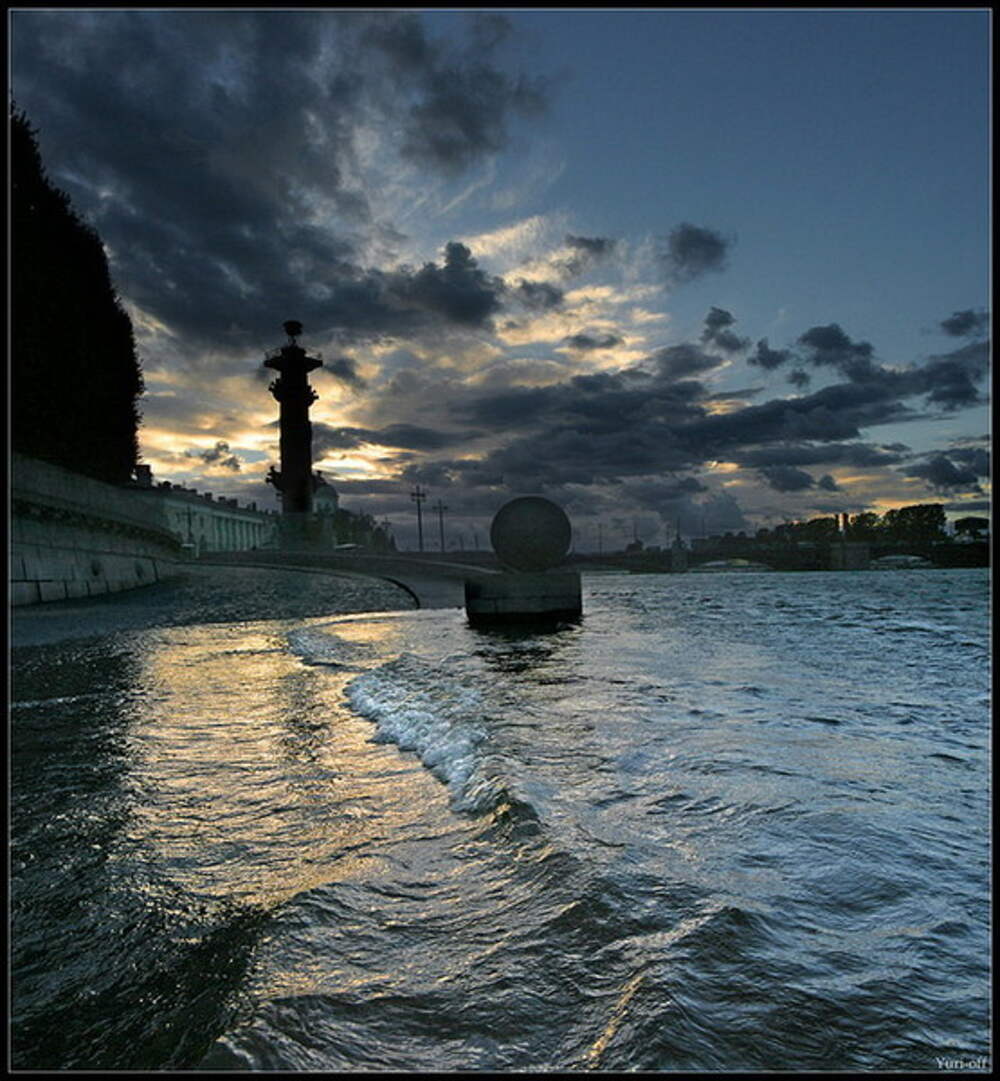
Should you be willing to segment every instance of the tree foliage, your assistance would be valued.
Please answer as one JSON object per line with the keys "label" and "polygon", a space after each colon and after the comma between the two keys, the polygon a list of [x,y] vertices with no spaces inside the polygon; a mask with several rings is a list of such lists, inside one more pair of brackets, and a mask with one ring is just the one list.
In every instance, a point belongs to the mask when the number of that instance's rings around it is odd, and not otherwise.
{"label": "tree foliage", "polygon": [[[946,517],[944,507],[937,503],[927,504],[916,504],[888,510],[882,516],[873,511],[866,511],[850,517],[846,526],[845,535],[847,540],[898,543],[931,543],[948,539],[945,531]],[[830,517],[786,524],[776,528],[775,535],[798,541],[829,542],[839,538],[840,530],[837,518]]]}
{"label": "tree foliage", "polygon": [[11,387],[12,449],[112,483],[127,483],[138,460],[138,399],[144,387],[136,352],[132,326],[111,281],[106,254],[98,233],[75,214],[68,196],[48,180],[33,130],[24,113],[12,111],[10,133],[11,218]]}
{"label": "tree foliage", "polygon": [[956,520],[954,524],[956,533],[966,534],[974,538],[979,538],[981,534],[989,532],[990,526],[990,519],[985,517],[975,516],[969,516]]}
{"label": "tree foliage", "polygon": [[942,504],[917,504],[889,510],[882,516],[883,528],[887,536],[894,540],[917,542],[931,542],[945,539],[946,516]]}

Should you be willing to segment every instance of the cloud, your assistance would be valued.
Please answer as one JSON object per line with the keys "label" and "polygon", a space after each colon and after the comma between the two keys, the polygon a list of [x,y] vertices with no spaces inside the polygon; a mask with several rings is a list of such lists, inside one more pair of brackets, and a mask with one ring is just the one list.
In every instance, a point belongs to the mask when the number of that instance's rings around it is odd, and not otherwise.
{"label": "cloud", "polygon": [[489,62],[497,45],[507,36],[511,25],[501,16],[492,15],[491,32],[482,32],[488,24],[481,17],[472,21],[467,56],[457,49],[447,55],[443,46],[430,44],[416,18],[411,15],[401,23],[398,17],[388,23],[387,32],[370,31],[369,40],[379,43],[391,58],[416,82],[418,99],[411,104],[403,129],[402,154],[412,160],[457,174],[482,157],[500,151],[507,144],[509,119],[513,115],[530,116],[544,111],[549,93],[545,78],[509,74]]}
{"label": "cloud", "polygon": [[815,367],[834,367],[851,381],[863,381],[877,377],[879,370],[873,363],[874,348],[867,342],[853,342],[837,323],[811,328],[799,337],[798,341],[805,349],[805,359]]}
{"label": "cloud", "polygon": [[948,354],[933,356],[923,365],[910,371],[909,378],[915,392],[925,394],[929,403],[939,405],[947,411],[952,411],[979,403],[981,399],[976,385],[988,375],[990,359],[990,345],[988,341],[970,343]]}
{"label": "cloud", "polygon": [[710,272],[719,272],[725,268],[730,242],[720,234],[708,228],[683,223],[671,232],[665,241],[661,243],[657,252],[657,258],[667,277],[669,283],[675,285],[690,282]]}
{"label": "cloud", "polygon": [[957,337],[978,336],[984,332],[989,327],[989,314],[984,310],[965,309],[961,311],[956,311],[948,318],[941,321],[940,326],[946,334]]}
{"label": "cloud", "polygon": [[501,300],[505,287],[500,279],[490,277],[479,268],[468,247],[458,242],[451,242],[446,245],[444,266],[440,268],[435,263],[426,263],[417,274],[410,275],[403,270],[390,277],[390,293],[405,303],[443,317],[452,323],[473,326],[485,325],[501,306]]}
{"label": "cloud", "polygon": [[981,494],[982,490],[978,478],[989,476],[989,467],[988,455],[982,450],[974,451],[968,454],[963,454],[958,450],[950,450],[948,454],[940,453],[934,454],[906,468],[905,475],[918,477],[925,480],[930,487],[943,491],[965,490]]}
{"label": "cloud", "polygon": [[784,443],[780,444],[753,447],[729,453],[728,457],[742,465],[758,468],[777,466],[842,465],[865,468],[895,465],[903,460],[902,452],[905,448],[884,448],[862,443]]}
{"label": "cloud", "polygon": [[787,374],[787,382],[798,389],[803,390],[811,384],[811,377],[808,372],[801,368],[795,368]]}
{"label": "cloud", "polygon": [[505,146],[514,122],[544,107],[547,89],[498,58],[505,34],[481,31],[486,23],[474,16],[466,40],[433,39],[414,13],[349,11],[248,11],[26,10],[14,13],[13,85],[19,102],[39,129],[42,153],[53,177],[97,229],[108,248],[116,284],[133,306],[198,350],[210,347],[235,353],[259,342],[292,315],[318,334],[334,329],[347,340],[483,325],[499,304],[499,289],[446,255],[445,267],[413,272],[366,264],[367,252],[389,235],[375,203],[400,158],[449,177]]}
{"label": "cloud", "polygon": [[572,349],[579,351],[607,350],[621,344],[623,340],[619,335],[609,333],[600,335],[590,335],[583,333],[577,333],[564,339],[565,343]]}
{"label": "cloud", "polygon": [[655,511],[665,518],[676,517],[680,504],[691,505],[691,496],[708,491],[707,486],[694,476],[674,476],[662,478],[649,478],[623,485],[623,493],[638,506]]}
{"label": "cloud", "polygon": [[351,358],[346,356],[324,359],[323,370],[334,376],[334,377],[355,389],[363,389],[367,385],[357,372],[357,362]]}
{"label": "cloud", "polygon": [[759,472],[767,481],[771,488],[780,492],[794,492],[806,490],[815,486],[814,478],[807,472],[791,466],[776,465],[761,468]]}
{"label": "cloud", "polygon": [[948,458],[961,463],[967,468],[973,471],[977,477],[991,477],[991,465],[990,456],[986,446],[953,446],[946,453]]}
{"label": "cloud", "polygon": [[220,440],[211,448],[200,451],[196,450],[189,450],[184,453],[186,457],[199,459],[208,465],[234,472],[241,471],[241,462],[235,454],[230,453],[230,447],[227,442]]}
{"label": "cloud", "polygon": [[352,427],[332,427],[319,421],[312,424],[314,457],[320,457],[328,451],[356,449],[366,445],[402,448],[423,451],[432,451],[459,445],[477,437],[478,433],[468,431],[457,433],[411,424],[394,424],[381,429],[371,429]]}
{"label": "cloud", "polygon": [[686,343],[659,349],[651,359],[662,377],[671,381],[680,379],[716,368],[720,365],[720,359],[716,356],[705,352],[697,346]]}
{"label": "cloud", "polygon": [[528,281],[521,279],[515,292],[515,297],[528,308],[537,311],[544,311],[559,307],[563,303],[564,295],[562,290],[548,282]]}
{"label": "cloud", "polygon": [[588,237],[569,234],[565,238],[565,242],[570,250],[570,254],[558,260],[557,266],[566,277],[576,277],[615,254],[618,248],[618,242],[613,239],[604,237]]}
{"label": "cloud", "polygon": [[726,310],[716,307],[712,307],[706,316],[704,329],[701,338],[704,343],[714,345],[728,353],[733,353],[741,351],[749,346],[749,339],[741,338],[729,329],[735,322],[734,317]]}
{"label": "cloud", "polygon": [[747,362],[767,370],[772,370],[784,364],[794,356],[790,350],[772,350],[768,344],[768,340],[765,338],[758,341],[755,352],[747,357]]}

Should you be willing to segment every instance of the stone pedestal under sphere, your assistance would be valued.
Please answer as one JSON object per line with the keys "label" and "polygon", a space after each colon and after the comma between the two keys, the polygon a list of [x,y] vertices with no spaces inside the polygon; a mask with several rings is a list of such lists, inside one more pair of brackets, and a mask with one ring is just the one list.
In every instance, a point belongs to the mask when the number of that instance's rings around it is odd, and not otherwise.
{"label": "stone pedestal under sphere", "polygon": [[528,496],[514,499],[503,506],[494,517],[490,533],[493,548],[505,569],[503,573],[465,582],[466,615],[473,626],[510,625],[537,625],[577,621],[582,613],[581,586],[579,572],[559,568],[568,553],[571,540],[571,526],[563,509],[544,497]]}

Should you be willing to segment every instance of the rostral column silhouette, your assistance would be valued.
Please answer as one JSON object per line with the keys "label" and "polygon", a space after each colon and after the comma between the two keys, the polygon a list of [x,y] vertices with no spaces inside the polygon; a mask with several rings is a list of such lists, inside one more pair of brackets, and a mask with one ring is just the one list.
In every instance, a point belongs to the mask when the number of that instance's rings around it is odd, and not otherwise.
{"label": "rostral column silhouette", "polygon": [[287,321],[282,325],[290,339],[286,345],[267,354],[263,365],[278,371],[279,377],[270,383],[269,390],[280,405],[280,471],[271,466],[267,479],[281,494],[283,530],[286,539],[306,540],[310,533],[309,525],[316,482],[312,470],[312,435],[308,409],[319,397],[307,381],[307,373],[323,365],[322,358],[308,355],[295,341],[304,328],[298,321]]}

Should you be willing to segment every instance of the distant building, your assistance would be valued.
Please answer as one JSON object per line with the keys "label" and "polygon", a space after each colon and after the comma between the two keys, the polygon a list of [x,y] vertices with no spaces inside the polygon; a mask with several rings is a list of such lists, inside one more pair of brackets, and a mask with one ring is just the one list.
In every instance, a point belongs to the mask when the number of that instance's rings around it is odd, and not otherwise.
{"label": "distant building", "polygon": [[334,486],[325,480],[319,471],[314,471],[313,476],[313,514],[318,528],[314,530],[316,542],[322,546],[332,546],[337,544],[337,530],[336,525],[339,508],[339,496]]}
{"label": "distant building", "polygon": [[218,551],[239,551],[276,546],[279,515],[275,512],[258,509],[255,501],[241,507],[235,498],[217,497],[165,481],[154,485],[149,467],[141,464],[135,471],[135,488],[143,490],[145,499],[168,530],[178,537],[185,551],[196,556]]}
{"label": "distant building", "polygon": [[335,515],[339,508],[339,496],[335,488],[323,478],[322,474],[317,471],[314,475],[313,504],[314,511],[318,514],[329,515]]}

